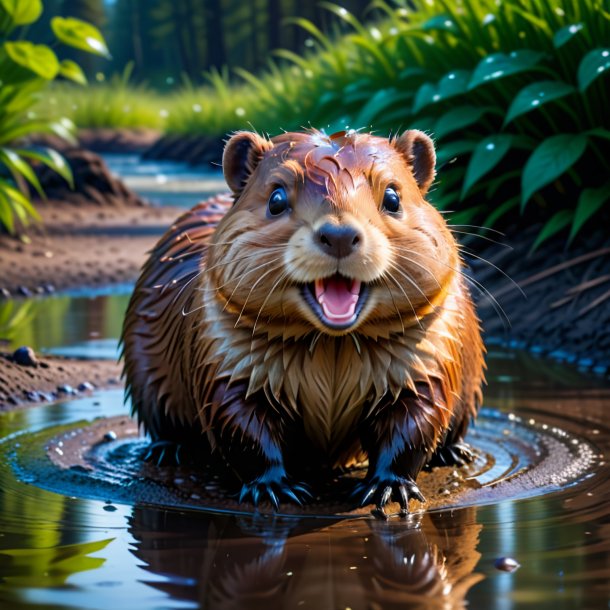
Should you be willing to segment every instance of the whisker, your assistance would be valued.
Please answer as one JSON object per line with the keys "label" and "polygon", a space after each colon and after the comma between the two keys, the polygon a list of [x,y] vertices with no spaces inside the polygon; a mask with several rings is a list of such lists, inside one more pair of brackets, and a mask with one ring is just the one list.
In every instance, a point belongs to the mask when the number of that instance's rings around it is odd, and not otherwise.
{"label": "whisker", "polygon": [[[240,277],[237,284],[228,298],[222,310],[225,311],[242,281],[247,274],[248,276],[251,272],[272,264],[282,259],[278,257],[270,261],[266,261],[262,264],[254,268],[243,273]],[[238,323],[249,298],[253,291],[260,281],[270,273],[281,266],[273,266],[265,272],[251,287],[243,307],[238,318]]]}
{"label": "whisker", "polygon": [[524,298],[528,298],[527,297],[522,288],[518,285],[516,281],[511,278],[507,273],[490,261],[480,256],[475,254],[462,246],[461,247],[465,252],[467,256],[470,256],[485,263],[486,263],[495,269],[505,277],[517,288]]}
{"label": "whisker", "polygon": [[455,227],[466,228],[470,228],[488,231],[495,233],[501,237],[505,237],[505,233],[494,228],[477,225],[467,224],[453,224],[447,223],[447,226],[452,228]]}
{"label": "whisker", "polygon": [[259,309],[252,331],[252,339],[253,339],[260,316],[263,310],[269,299],[280,282],[287,278],[288,276],[287,272],[283,272],[280,276],[276,281],[272,287],[269,293],[263,302],[263,303]]}
{"label": "whisker", "polygon": [[[491,301],[495,311],[503,322],[505,328],[509,328],[512,326],[506,313],[492,293],[482,284],[469,276],[460,269],[458,269],[439,259],[429,254],[419,253],[423,256],[425,256],[430,259],[445,266],[461,276],[471,285],[477,288],[481,294],[487,295]],[[413,251],[402,248],[411,253]]]}
{"label": "whisker", "polygon": [[397,306],[393,295],[389,285],[388,284],[384,276],[381,276],[381,278],[384,283],[392,301],[395,310],[399,319],[400,319],[402,330],[402,334],[406,333],[405,332],[405,328],[404,323],[402,319],[402,316]]}
{"label": "whisker", "polygon": [[[197,291],[202,292],[217,292],[221,289],[225,287],[235,280],[236,278],[232,277],[224,283],[218,286],[207,288],[196,288]],[[248,269],[241,274],[244,276],[265,266],[265,265],[273,263],[281,259],[281,257],[277,257],[265,262],[251,269]],[[206,271],[204,269],[202,272]]]}
{"label": "whisker", "polygon": [[[260,256],[260,252],[256,252],[245,255],[222,262],[217,263],[210,267],[205,266],[205,271],[210,271],[217,268],[241,261],[254,256]],[[284,249],[284,246],[280,246],[278,247],[272,249],[280,250]]]}
{"label": "whisker", "polygon": [[[408,257],[403,254],[398,254],[398,256],[417,266],[425,271],[430,275],[437,285],[440,291],[442,287],[433,272],[424,265],[415,260]],[[412,250],[408,249],[402,246],[397,246],[402,252],[406,252],[412,254],[417,254]]]}
{"label": "whisker", "polygon": [[514,248],[508,244],[495,240],[487,236],[472,232],[456,230],[457,229],[451,229],[451,232],[455,234],[466,235],[482,239],[486,241],[500,246],[508,249],[513,250]]}
{"label": "whisker", "polygon": [[486,295],[491,301],[492,305],[498,316],[502,321],[505,328],[510,328],[512,325],[505,311],[491,292],[482,284],[462,271],[461,269],[457,269],[445,262],[437,259],[428,254],[426,256],[447,267],[460,275],[468,283],[478,289],[480,293]]}
{"label": "whisker", "polygon": [[[393,282],[394,282],[404,295],[407,301],[413,312],[414,317],[421,329],[423,330],[423,326],[419,317],[416,312],[411,300],[401,285],[396,279],[390,271],[385,271]],[[392,268],[399,270],[395,266]]]}
{"label": "whisker", "polygon": [[269,269],[259,277],[257,281],[253,285],[250,290],[243,305],[234,327],[236,328],[244,313],[252,293],[258,284],[270,273],[277,271],[281,266],[276,266]]}

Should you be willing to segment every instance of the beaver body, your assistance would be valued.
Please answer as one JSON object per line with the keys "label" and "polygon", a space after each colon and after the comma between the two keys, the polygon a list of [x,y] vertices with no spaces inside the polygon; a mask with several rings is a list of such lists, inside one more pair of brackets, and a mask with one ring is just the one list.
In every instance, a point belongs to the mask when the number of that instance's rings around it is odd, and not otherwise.
{"label": "beaver body", "polygon": [[359,501],[383,506],[394,497],[406,512],[409,498],[423,499],[414,481],[426,463],[450,463],[469,458],[462,438],[481,401],[484,361],[479,325],[461,266],[457,245],[441,215],[423,198],[434,177],[435,156],[431,139],[414,129],[393,140],[348,131],[328,136],[320,132],[288,133],[269,140],[248,132],[238,132],[227,142],[222,166],[234,200],[203,203],[183,215],[158,243],[137,282],[123,328],[124,373],[134,412],[156,444],[204,445],[221,454],[242,481],[241,500],[302,500],[307,492],[301,480],[314,470],[347,466],[368,458],[368,474],[355,490]]}

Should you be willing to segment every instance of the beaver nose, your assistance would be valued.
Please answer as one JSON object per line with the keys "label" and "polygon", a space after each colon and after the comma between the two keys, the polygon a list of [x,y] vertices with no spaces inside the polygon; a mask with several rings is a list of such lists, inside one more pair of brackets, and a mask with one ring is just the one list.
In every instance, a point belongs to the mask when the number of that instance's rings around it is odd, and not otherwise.
{"label": "beaver nose", "polygon": [[316,234],[317,242],[320,248],[326,253],[337,258],[341,258],[349,256],[357,247],[361,240],[361,235],[358,229],[348,224],[338,224],[324,223],[318,230]]}

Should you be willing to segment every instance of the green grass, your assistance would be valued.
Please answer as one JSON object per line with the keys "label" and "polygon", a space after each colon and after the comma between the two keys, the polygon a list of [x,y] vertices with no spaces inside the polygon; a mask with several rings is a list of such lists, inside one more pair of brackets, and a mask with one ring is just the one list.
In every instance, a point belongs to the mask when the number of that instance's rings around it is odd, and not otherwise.
{"label": "green grass", "polygon": [[129,66],[122,75],[113,75],[108,81],[95,83],[86,88],[76,87],[69,83],[54,84],[49,93],[39,104],[36,110],[40,115],[52,118],[66,115],[80,128],[141,128],[164,129],[168,112],[165,107],[168,99],[143,86],[137,86],[129,83],[131,69]]}

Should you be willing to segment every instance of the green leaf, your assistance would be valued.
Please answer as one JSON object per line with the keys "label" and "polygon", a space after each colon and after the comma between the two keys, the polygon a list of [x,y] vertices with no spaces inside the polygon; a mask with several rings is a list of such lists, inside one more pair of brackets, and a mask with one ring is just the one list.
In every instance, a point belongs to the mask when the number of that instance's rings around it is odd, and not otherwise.
{"label": "green leaf", "polygon": [[586,149],[587,143],[587,136],[583,134],[560,134],[549,137],[537,147],[529,158],[525,166],[522,177],[522,191],[521,208],[523,209],[533,194],[557,178],[578,161]]}
{"label": "green leaf", "polygon": [[54,17],[51,21],[51,27],[56,37],[62,42],[70,46],[108,58],[111,58],[105,41],[102,35],[96,27],[84,21],[74,18]]}
{"label": "green leaf", "polygon": [[551,101],[564,97],[576,91],[574,87],[562,81],[552,81],[548,80],[534,83],[526,86],[515,96],[508,110],[504,123],[506,125],[517,117],[522,115]]}
{"label": "green leaf", "polygon": [[55,150],[50,148],[44,148],[39,150],[21,149],[14,150],[15,152],[22,156],[42,163],[57,173],[68,182],[71,188],[74,188],[73,174],[70,167],[63,156]]}
{"label": "green leaf", "polygon": [[42,12],[42,4],[41,0],[0,0],[0,6],[9,14],[14,25],[19,26],[26,25],[35,22],[40,16]]}
{"label": "green leaf", "polygon": [[463,184],[462,191],[462,199],[474,184],[483,176],[493,169],[504,157],[510,148],[515,136],[508,134],[496,134],[480,141],[473,153],[470,159]]}
{"label": "green leaf", "polygon": [[0,224],[4,226],[9,234],[13,234],[14,230],[13,208],[12,201],[4,191],[2,181],[0,181]]}
{"label": "green leaf", "polygon": [[503,78],[507,76],[532,70],[546,55],[543,53],[526,49],[521,49],[508,54],[500,53],[496,53],[488,56],[480,61],[473,73],[468,89],[471,90],[483,84]]}
{"label": "green leaf", "polygon": [[86,85],[87,83],[87,79],[84,73],[80,67],[77,63],[71,60],[66,59],[61,62],[59,71],[60,75],[79,84]]}
{"label": "green leaf", "polygon": [[467,70],[454,70],[443,76],[436,85],[426,83],[420,87],[416,96],[412,112],[416,113],[424,107],[430,104],[441,102],[461,94],[466,91],[471,76],[471,72]]}
{"label": "green leaf", "polygon": [[441,138],[455,131],[466,128],[480,120],[483,115],[489,111],[489,107],[465,105],[466,106],[460,106],[449,111],[438,119],[434,128],[434,134],[436,138]]}
{"label": "green leaf", "polygon": [[584,190],[581,194],[576,208],[568,242],[569,245],[579,232],[585,222],[593,216],[610,198],[610,182],[609,182],[598,188],[589,188]]}
{"label": "green leaf", "polygon": [[398,76],[398,79],[400,82],[409,80],[410,79],[419,79],[424,78],[428,75],[428,71],[423,68],[419,67],[409,67],[400,72]]}
{"label": "green leaf", "polygon": [[579,66],[577,76],[580,91],[585,91],[600,75],[610,68],[610,48],[599,48],[591,51],[583,58]]}
{"label": "green leaf", "polygon": [[436,158],[437,162],[437,167],[439,167],[445,163],[449,162],[455,158],[467,153],[471,153],[476,146],[477,142],[474,140],[456,140],[444,144],[438,149]]}
{"label": "green leaf", "polygon": [[35,45],[27,41],[5,42],[4,47],[9,57],[17,64],[33,72],[39,76],[47,80],[53,80],[59,71],[59,62],[54,52],[48,47],[44,45]]}
{"label": "green leaf", "polygon": [[438,30],[450,32],[455,34],[459,31],[455,22],[451,16],[445,14],[441,14],[433,17],[420,26],[423,31],[431,31]]}
{"label": "green leaf", "polygon": [[518,207],[519,203],[519,198],[520,197],[516,196],[503,203],[492,211],[484,221],[481,226],[492,228],[495,225],[496,221],[513,208]]}
{"label": "green leaf", "polygon": [[15,216],[25,224],[32,218],[36,220],[40,220],[40,216],[28,200],[20,191],[15,188],[6,180],[0,179],[0,220],[6,227],[9,232],[13,233],[15,228],[14,221]]}
{"label": "green leaf", "polygon": [[530,252],[534,251],[546,240],[566,227],[572,222],[573,212],[569,210],[561,210],[556,212],[543,227],[538,235],[531,248]]}
{"label": "green leaf", "polygon": [[554,34],[553,41],[554,47],[558,49],[565,45],[567,43],[583,30],[584,26],[585,27],[583,23],[577,23],[563,27]]}
{"label": "green leaf", "polygon": [[[380,114],[391,106],[399,102],[404,102],[409,97],[410,92],[397,91],[394,87],[386,89],[381,89],[374,94],[364,106],[355,121],[355,124],[361,126],[369,126]],[[406,104],[404,113],[407,114]],[[386,118],[382,116],[381,119]]]}
{"label": "green leaf", "polygon": [[38,121],[24,122],[8,129],[0,130],[0,144],[6,144],[23,137],[43,133],[52,133],[74,144],[76,143],[73,133],[75,128],[74,124],[68,118],[64,118],[59,121],[49,123],[49,122]]}
{"label": "green leaf", "polygon": [[599,127],[587,131],[586,133],[589,135],[594,135],[592,136],[597,137],[610,140],[610,131],[605,129],[601,127]]}
{"label": "green leaf", "polygon": [[26,179],[36,190],[41,197],[45,196],[39,181],[32,168],[14,151],[8,148],[0,148],[0,163],[5,165],[10,170],[14,177],[19,175]]}
{"label": "green leaf", "polygon": [[432,98],[436,91],[435,86],[431,83],[424,83],[419,87],[415,96],[412,111],[413,115],[414,114],[418,113],[421,109],[431,104],[432,102]]}

